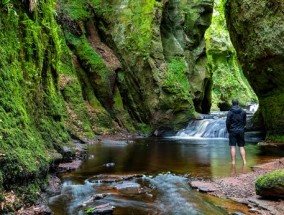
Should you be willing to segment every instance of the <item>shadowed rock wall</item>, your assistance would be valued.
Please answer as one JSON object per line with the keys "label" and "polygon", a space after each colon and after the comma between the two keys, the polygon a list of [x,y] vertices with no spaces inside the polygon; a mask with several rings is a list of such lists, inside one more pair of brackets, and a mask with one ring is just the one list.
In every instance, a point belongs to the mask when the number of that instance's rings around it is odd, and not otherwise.
{"label": "shadowed rock wall", "polygon": [[269,0],[227,0],[226,17],[232,42],[236,49],[238,58],[241,64],[244,73],[259,99],[261,116],[262,115],[267,133],[267,140],[278,141],[283,141],[284,111],[284,50],[284,30],[283,26],[284,16],[284,5],[282,1],[278,0],[271,1]]}

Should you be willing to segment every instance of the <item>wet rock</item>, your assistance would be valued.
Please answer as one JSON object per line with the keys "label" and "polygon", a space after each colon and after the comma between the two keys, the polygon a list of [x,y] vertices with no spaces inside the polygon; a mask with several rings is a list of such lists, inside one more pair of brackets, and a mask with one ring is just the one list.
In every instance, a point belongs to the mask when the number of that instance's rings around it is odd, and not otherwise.
{"label": "wet rock", "polygon": [[244,213],[240,212],[235,212],[231,213],[231,215],[246,215]]}
{"label": "wet rock", "polygon": [[25,215],[51,215],[53,214],[51,210],[48,206],[44,205],[40,205],[36,206],[33,206],[29,208],[23,208],[19,210],[16,214]]}
{"label": "wet rock", "polygon": [[115,166],[115,163],[111,162],[113,163],[107,163],[103,165],[106,167],[111,167]]}
{"label": "wet rock", "polygon": [[82,203],[81,202],[81,206],[86,206],[88,204],[93,202],[93,201],[102,199],[107,196],[111,194],[103,193],[101,194],[94,194],[91,198],[87,200]]}
{"label": "wet rock", "polygon": [[144,176],[139,174],[134,174],[132,175],[98,175],[90,178],[89,181],[92,183],[110,183],[124,181],[130,180],[136,178],[140,178]]}
{"label": "wet rock", "polygon": [[[49,153],[51,158],[51,163],[50,161],[51,165],[51,169],[57,168],[56,167],[56,165],[62,161],[63,157],[63,155],[57,152],[51,152]],[[1,157],[0,159],[1,161]]]}
{"label": "wet rock", "polygon": [[123,182],[121,183],[120,183],[114,186],[115,189],[122,193],[127,194],[137,194],[141,193],[141,188],[140,184],[133,182]]}
{"label": "wet rock", "polygon": [[195,188],[202,192],[213,192],[217,190],[218,188],[213,184],[209,182],[197,181],[192,181],[191,183],[190,181],[190,186],[193,188]]}
{"label": "wet rock", "polygon": [[74,154],[75,152],[73,147],[63,146],[61,149],[63,150],[60,152],[63,156],[63,160],[67,162],[73,161],[71,160],[74,158]]}
{"label": "wet rock", "polygon": [[78,168],[79,168],[80,164],[81,166],[82,161],[80,160],[74,160],[74,161],[67,163],[60,163],[58,166],[58,171],[60,172],[64,172],[74,170]]}
{"label": "wet rock", "polygon": [[55,195],[60,194],[61,190],[61,181],[58,177],[54,176],[51,176],[49,182],[49,183],[46,189],[46,193],[53,195]]}
{"label": "wet rock", "polygon": [[109,215],[113,214],[114,208],[114,207],[109,204],[104,204],[102,205],[96,206],[92,208],[90,208],[86,210],[85,209],[85,214],[92,215]]}
{"label": "wet rock", "polygon": [[104,194],[97,194],[93,195],[93,199],[96,200],[102,199],[103,198],[107,196],[109,194],[102,193]]}
{"label": "wet rock", "polygon": [[113,140],[107,140],[105,139],[101,141],[104,145],[117,145],[126,146],[128,144],[127,141],[123,141]]}

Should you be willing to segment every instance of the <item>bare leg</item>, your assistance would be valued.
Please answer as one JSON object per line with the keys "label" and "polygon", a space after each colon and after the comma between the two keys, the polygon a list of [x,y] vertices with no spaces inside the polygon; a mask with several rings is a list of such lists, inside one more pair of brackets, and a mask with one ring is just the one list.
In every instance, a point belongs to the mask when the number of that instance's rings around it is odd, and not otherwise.
{"label": "bare leg", "polygon": [[246,158],[245,151],[244,147],[240,147],[240,152],[243,162],[244,165],[246,165]]}
{"label": "bare leg", "polygon": [[235,165],[236,151],[236,147],[235,146],[231,146],[231,159],[232,163],[231,161],[232,165]]}

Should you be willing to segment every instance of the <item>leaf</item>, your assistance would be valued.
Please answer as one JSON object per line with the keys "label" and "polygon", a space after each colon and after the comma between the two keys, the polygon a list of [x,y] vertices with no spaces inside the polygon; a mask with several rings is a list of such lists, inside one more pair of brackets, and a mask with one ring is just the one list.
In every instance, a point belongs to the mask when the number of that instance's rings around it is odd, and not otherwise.
{"label": "leaf", "polygon": [[2,4],[4,5],[8,5],[6,4],[10,3],[10,0],[2,0]]}

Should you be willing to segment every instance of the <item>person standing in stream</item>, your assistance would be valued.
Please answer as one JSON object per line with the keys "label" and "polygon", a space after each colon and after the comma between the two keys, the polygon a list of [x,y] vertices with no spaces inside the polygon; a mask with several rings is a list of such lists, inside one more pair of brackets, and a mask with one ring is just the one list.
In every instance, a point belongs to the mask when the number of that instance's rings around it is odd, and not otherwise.
{"label": "person standing in stream", "polygon": [[232,165],[235,165],[236,155],[236,145],[239,147],[241,156],[243,161],[244,166],[246,163],[246,158],[244,146],[245,146],[245,141],[244,137],[246,121],[246,113],[239,105],[238,99],[233,99],[232,102],[233,107],[229,110],[227,114],[226,125],[227,130],[229,134],[229,144],[231,148],[231,157]]}

